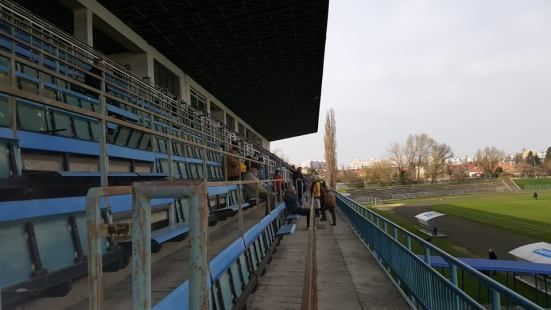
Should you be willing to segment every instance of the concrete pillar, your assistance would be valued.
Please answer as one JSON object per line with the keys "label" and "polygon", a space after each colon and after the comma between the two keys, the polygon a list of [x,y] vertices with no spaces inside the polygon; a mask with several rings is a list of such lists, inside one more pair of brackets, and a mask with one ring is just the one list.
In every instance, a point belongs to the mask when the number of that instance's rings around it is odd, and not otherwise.
{"label": "concrete pillar", "polygon": [[184,74],[183,76],[180,76],[180,81],[181,97],[188,105],[190,102],[190,96],[188,79],[187,75]]}
{"label": "concrete pillar", "polygon": [[154,68],[154,58],[151,54],[147,53],[147,67],[146,72],[147,70],[147,76],[149,76],[150,80],[150,85],[155,85]]}
{"label": "concrete pillar", "polygon": [[74,21],[74,37],[79,40],[88,45],[93,47],[93,22],[92,24],[93,15],[91,10],[85,7],[81,8],[73,9]]}

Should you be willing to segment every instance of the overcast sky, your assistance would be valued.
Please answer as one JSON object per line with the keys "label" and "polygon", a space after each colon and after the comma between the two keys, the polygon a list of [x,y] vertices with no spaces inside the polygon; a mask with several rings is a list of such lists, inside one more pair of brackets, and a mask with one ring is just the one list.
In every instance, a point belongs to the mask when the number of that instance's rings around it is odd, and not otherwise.
{"label": "overcast sky", "polygon": [[326,110],[335,108],[337,127],[337,151],[339,165],[357,159],[382,158],[391,142],[403,142],[408,134],[425,132],[437,140],[451,145],[456,155],[470,155],[483,146],[494,145],[508,152],[520,151],[523,147],[542,150],[551,144],[551,0],[448,0],[419,1],[409,0],[331,0],[330,4],[321,105],[319,119],[319,133],[272,142],[272,150],[281,150],[294,164],[306,159],[323,159],[323,129]]}

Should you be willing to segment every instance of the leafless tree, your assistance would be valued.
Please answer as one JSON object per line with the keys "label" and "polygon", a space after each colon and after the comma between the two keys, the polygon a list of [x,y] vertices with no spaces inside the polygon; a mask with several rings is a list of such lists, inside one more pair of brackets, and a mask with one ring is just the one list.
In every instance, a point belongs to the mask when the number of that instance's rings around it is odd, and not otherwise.
{"label": "leafless tree", "polygon": [[408,168],[409,168],[416,180],[420,180],[420,173],[423,168],[427,167],[428,160],[431,153],[432,147],[436,142],[425,133],[420,134],[416,134],[414,135],[410,134],[406,140],[406,143],[404,147],[404,152]]}
{"label": "leafless tree", "polygon": [[431,155],[433,146],[437,143],[425,133],[415,135],[415,143],[416,155],[415,162],[416,180],[420,180],[420,172],[423,167],[427,167],[428,161]]}
{"label": "leafless tree", "polygon": [[405,182],[405,176],[409,163],[405,150],[406,148],[397,143],[392,143],[386,152],[388,152],[387,156],[389,160],[390,160],[397,171],[401,183]]}
{"label": "leafless tree", "polygon": [[366,178],[369,183],[374,184],[379,184],[383,185],[388,184],[392,181],[393,177],[395,174],[395,170],[394,166],[392,162],[387,160],[382,160],[384,161],[379,161],[369,167],[363,168],[362,171]]}
{"label": "leafless tree", "polygon": [[326,115],[325,129],[324,144],[325,155],[326,169],[326,176],[328,184],[333,188],[335,188],[337,169],[337,159],[336,148],[337,144],[336,137],[336,123],[334,110],[330,109]]}
{"label": "leafless tree", "polygon": [[500,150],[493,146],[491,147],[486,147],[483,149],[479,149],[476,153],[474,158],[477,165],[481,167],[485,173],[493,174],[501,161],[502,161],[505,155],[504,151]]}
{"label": "leafless tree", "polygon": [[417,151],[415,135],[409,134],[406,140],[405,146],[404,144],[403,148],[403,151],[405,159],[405,164],[407,168],[408,171],[415,171],[415,164],[417,156]]}
{"label": "leafless tree", "polygon": [[428,162],[428,168],[431,179],[431,184],[434,183],[439,174],[443,172],[446,165],[447,161],[453,157],[453,153],[450,146],[444,143],[438,143],[434,142],[431,148],[430,152],[430,156]]}

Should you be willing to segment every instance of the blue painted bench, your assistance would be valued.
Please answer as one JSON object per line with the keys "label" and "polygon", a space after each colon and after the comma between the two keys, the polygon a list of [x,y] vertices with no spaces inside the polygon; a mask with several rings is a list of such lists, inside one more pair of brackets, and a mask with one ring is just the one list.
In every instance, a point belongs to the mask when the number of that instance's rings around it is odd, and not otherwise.
{"label": "blue painted bench", "polygon": [[299,219],[300,217],[300,215],[296,214],[291,214],[286,217],[286,222],[289,223],[293,221],[295,221]]}
{"label": "blue painted bench", "polygon": [[294,234],[296,229],[296,224],[292,223],[290,224],[286,224],[280,227],[276,234],[278,237],[287,235]]}
{"label": "blue painted bench", "polygon": [[249,266],[246,262],[245,249],[243,239],[239,238],[216,256],[210,263],[210,272],[213,288],[211,291],[211,296],[217,309],[233,309],[234,305],[243,294],[249,282],[250,271]]}
{"label": "blue painted bench", "polygon": [[153,253],[158,252],[161,248],[162,244],[172,240],[180,240],[186,237],[189,232],[189,228],[188,224],[184,223],[176,223],[151,232],[151,243],[152,241],[151,248]]}
{"label": "blue painted bench", "polygon": [[[213,208],[214,206],[213,212],[217,217],[218,220],[225,220],[226,218],[234,216],[238,212],[239,208],[238,197],[240,189],[237,185],[228,185],[230,186],[225,186],[209,187],[209,197],[214,197],[215,205],[210,207]],[[246,203],[242,203],[240,207],[244,210],[250,208],[250,204]],[[220,205],[220,200],[218,199],[222,196],[224,199],[224,203]],[[210,204],[214,199],[209,199]]]}
{"label": "blue painted bench", "polygon": [[[281,204],[258,223],[251,227],[240,237],[215,257],[209,264],[210,276],[208,280],[210,309],[242,309],[246,303],[246,299],[258,285],[258,275],[265,272],[276,244],[277,237],[275,231],[279,226],[285,212],[285,204]],[[154,306],[153,310],[178,309],[189,309],[189,281],[185,281],[167,296]],[[211,193],[215,193],[218,189],[213,188]]]}

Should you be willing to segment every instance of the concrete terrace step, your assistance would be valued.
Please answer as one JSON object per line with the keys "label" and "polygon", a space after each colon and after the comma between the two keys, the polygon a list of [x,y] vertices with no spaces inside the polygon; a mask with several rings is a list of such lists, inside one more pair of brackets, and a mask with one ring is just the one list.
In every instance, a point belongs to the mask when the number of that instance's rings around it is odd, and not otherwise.
{"label": "concrete terrace step", "polygon": [[[337,213],[337,226],[332,226],[327,222],[322,222],[317,232],[317,261],[318,309],[345,309],[349,310],[362,309],[409,309],[406,303],[378,264],[341,216]],[[285,237],[274,256],[266,274],[260,278],[260,283],[256,292],[250,296],[247,305],[247,309],[300,309],[301,305],[307,241],[306,218],[302,216],[297,222],[297,230],[293,236]]]}
{"label": "concrete terrace step", "polygon": [[337,211],[337,226],[332,226],[325,222],[326,229],[320,229],[317,236],[318,282],[318,297],[320,310],[327,309],[409,309],[407,304],[376,261]]}

